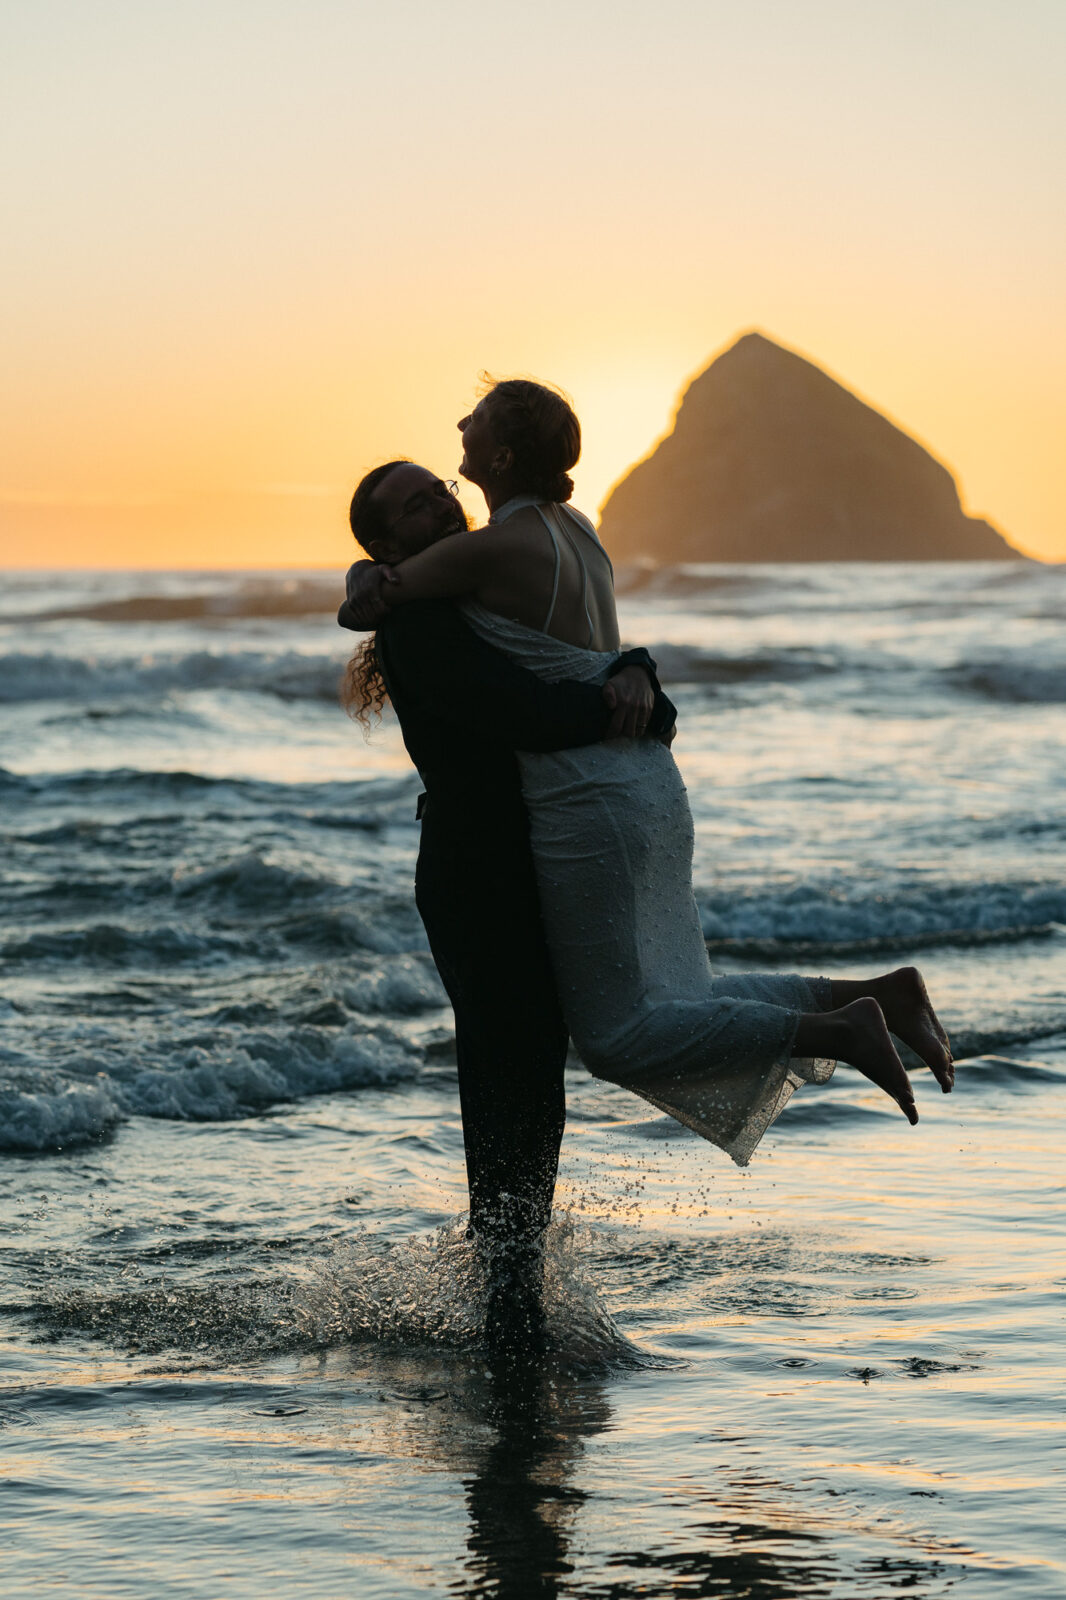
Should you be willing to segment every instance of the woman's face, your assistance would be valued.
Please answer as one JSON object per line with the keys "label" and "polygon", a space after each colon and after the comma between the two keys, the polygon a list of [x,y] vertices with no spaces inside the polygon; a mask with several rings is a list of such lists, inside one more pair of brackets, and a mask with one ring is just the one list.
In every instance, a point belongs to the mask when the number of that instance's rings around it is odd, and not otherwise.
{"label": "woman's face", "polygon": [[460,475],[481,487],[488,483],[500,453],[500,447],[492,432],[488,402],[483,398],[470,414],[461,419],[457,425],[461,434],[463,449],[463,455],[459,468]]}

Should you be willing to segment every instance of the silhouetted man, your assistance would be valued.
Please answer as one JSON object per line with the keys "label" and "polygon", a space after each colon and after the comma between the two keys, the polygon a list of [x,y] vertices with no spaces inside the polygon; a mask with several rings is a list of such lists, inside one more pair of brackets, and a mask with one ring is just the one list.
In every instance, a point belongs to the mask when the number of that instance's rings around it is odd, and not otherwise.
{"label": "silhouetted man", "polygon": [[[512,1286],[529,1268],[550,1215],[565,1116],[564,1069],[568,1040],[545,942],[515,750],[566,749],[643,729],[660,737],[673,726],[674,708],[657,687],[653,662],[644,649],[624,653],[608,686],[545,682],[478,638],[449,601],[423,601],[373,613],[378,625],[373,648],[409,752],[426,788],[419,809],[422,828],[415,897],[436,965],[454,1008],[457,1062],[470,1200],[470,1231],[495,1259],[498,1281]],[[399,561],[467,525],[451,487],[413,462],[398,462],[374,470],[357,488],[351,507],[352,533],[375,562]],[[366,627],[372,615],[358,598],[356,612],[346,600],[337,617],[343,627]]]}

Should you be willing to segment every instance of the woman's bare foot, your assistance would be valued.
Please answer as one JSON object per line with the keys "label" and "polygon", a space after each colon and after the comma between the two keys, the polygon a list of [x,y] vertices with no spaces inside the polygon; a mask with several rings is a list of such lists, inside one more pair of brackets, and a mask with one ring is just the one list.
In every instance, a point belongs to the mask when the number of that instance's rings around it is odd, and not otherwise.
{"label": "woman's bare foot", "polygon": [[919,1121],[910,1081],[891,1039],[885,1017],[877,1000],[864,996],[832,1012],[802,1015],[793,1046],[795,1056],[828,1057],[854,1066],[898,1103],[911,1125]]}
{"label": "woman's bare foot", "polygon": [[868,980],[830,980],[834,1007],[845,1006],[857,998],[871,998],[879,1004],[889,1031],[905,1043],[929,1067],[945,1094],[954,1087],[954,1069],[949,1040],[937,1017],[919,970],[911,965]]}

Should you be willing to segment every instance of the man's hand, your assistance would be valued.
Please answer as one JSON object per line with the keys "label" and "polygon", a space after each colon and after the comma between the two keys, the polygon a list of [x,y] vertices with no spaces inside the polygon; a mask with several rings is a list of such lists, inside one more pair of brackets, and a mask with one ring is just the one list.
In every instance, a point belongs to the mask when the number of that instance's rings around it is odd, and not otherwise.
{"label": "man's hand", "polygon": [[641,666],[629,666],[618,672],[605,683],[602,690],[603,698],[612,712],[605,738],[640,737],[644,734],[655,703],[654,692],[647,672]]}
{"label": "man's hand", "polygon": [[382,598],[382,590],[385,583],[400,583],[399,577],[389,565],[362,559],[351,566],[346,575],[346,599],[337,616],[341,625],[357,631],[372,631],[384,617],[388,609]]}

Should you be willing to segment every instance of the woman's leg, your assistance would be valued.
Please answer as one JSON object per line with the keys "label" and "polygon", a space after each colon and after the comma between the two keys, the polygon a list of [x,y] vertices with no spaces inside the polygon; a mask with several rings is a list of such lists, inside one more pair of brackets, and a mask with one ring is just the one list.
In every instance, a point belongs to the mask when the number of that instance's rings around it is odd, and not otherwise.
{"label": "woman's leg", "polygon": [[[837,1012],[864,998],[877,1002],[888,1030],[911,1048],[930,1069],[946,1094],[954,1085],[954,1072],[949,1041],[937,1017],[918,969],[907,966],[869,979],[803,978],[793,974],[722,974],[711,979],[711,989],[716,998],[731,997],[787,1006],[809,1017]],[[793,1043],[793,1056],[826,1055],[825,1051],[808,1051]]]}

